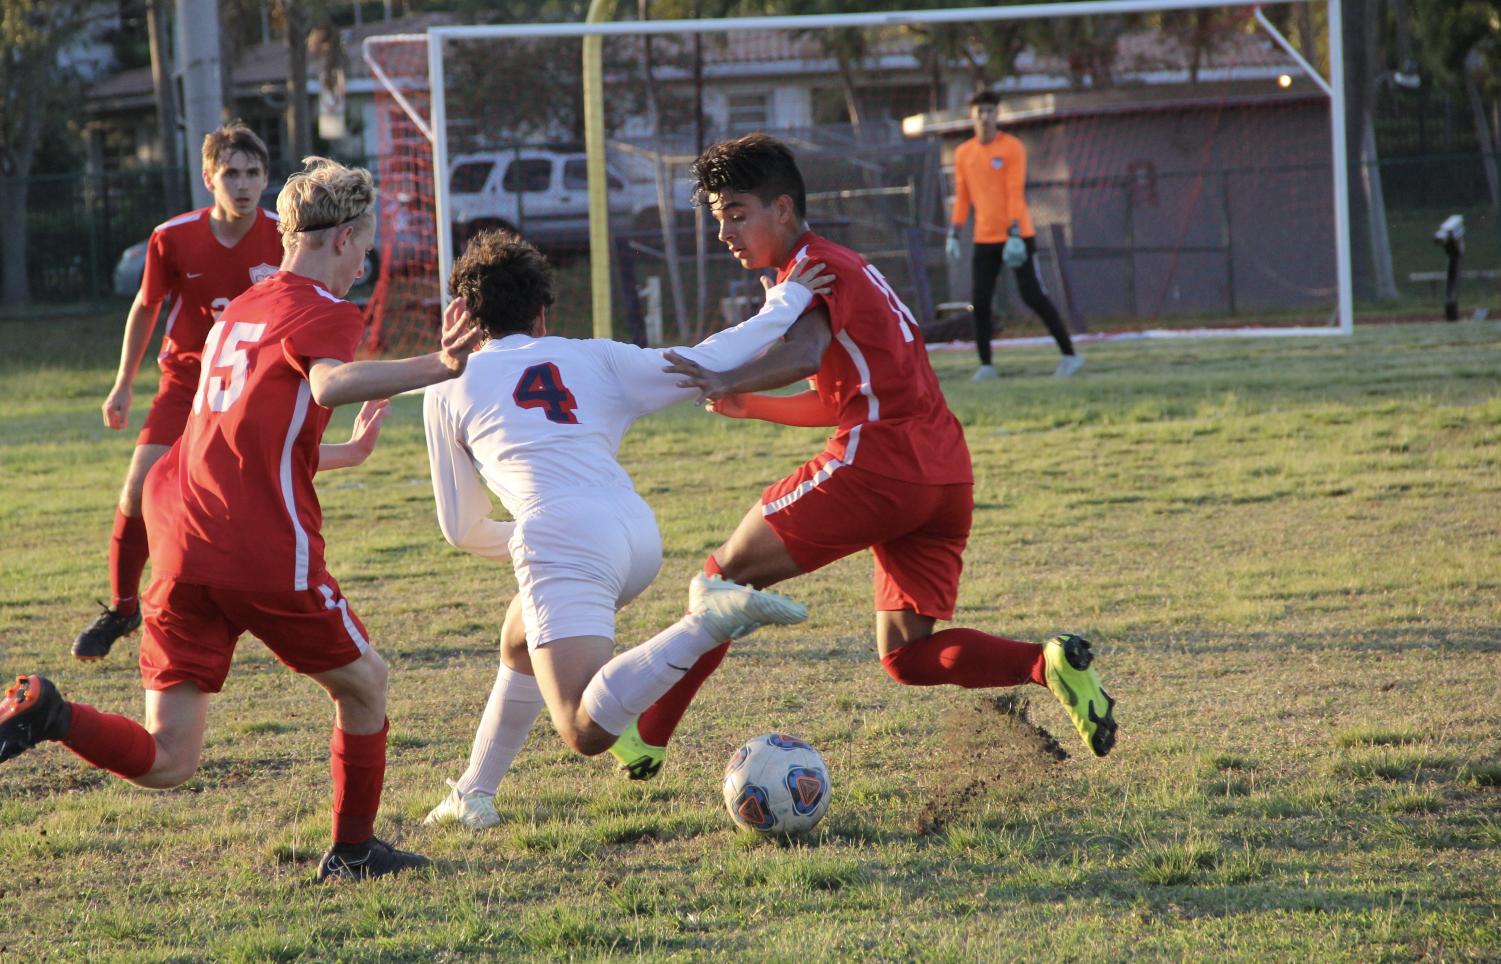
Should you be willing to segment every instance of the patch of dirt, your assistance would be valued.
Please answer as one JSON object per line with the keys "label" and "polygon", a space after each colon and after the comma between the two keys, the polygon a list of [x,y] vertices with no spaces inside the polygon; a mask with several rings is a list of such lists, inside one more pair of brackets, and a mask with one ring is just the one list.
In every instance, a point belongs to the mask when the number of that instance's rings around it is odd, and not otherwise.
{"label": "patch of dirt", "polygon": [[991,787],[1024,787],[1043,783],[1069,755],[1051,733],[1030,719],[1028,697],[1006,693],[981,698],[969,707],[952,710],[940,722],[938,750],[928,788],[929,810],[919,817],[918,832],[928,834],[941,832],[945,826],[973,815],[980,807]]}

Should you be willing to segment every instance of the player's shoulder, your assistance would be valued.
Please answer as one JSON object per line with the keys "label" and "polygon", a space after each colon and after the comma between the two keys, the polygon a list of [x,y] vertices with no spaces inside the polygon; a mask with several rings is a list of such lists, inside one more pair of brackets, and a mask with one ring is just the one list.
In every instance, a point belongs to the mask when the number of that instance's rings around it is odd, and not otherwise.
{"label": "player's shoulder", "polygon": [[269,277],[247,289],[244,296],[251,296],[272,301],[300,313],[315,313],[321,316],[329,314],[350,314],[363,318],[358,306],[333,294],[316,281],[285,271],[277,271]]}
{"label": "player's shoulder", "polygon": [[854,250],[817,235],[811,235],[798,249],[794,255],[794,261],[809,259],[823,263],[837,274],[842,269],[862,270],[867,260]]}
{"label": "player's shoulder", "polygon": [[208,216],[209,208],[205,207],[176,216],[156,226],[153,230],[153,234],[163,233],[196,223]]}

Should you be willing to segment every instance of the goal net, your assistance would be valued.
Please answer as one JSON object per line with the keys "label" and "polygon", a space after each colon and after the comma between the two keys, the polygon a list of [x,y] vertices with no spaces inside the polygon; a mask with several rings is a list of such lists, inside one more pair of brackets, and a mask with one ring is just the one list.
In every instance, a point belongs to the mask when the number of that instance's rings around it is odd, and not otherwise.
{"label": "goal net", "polygon": [[[425,35],[367,39],[364,55],[376,79],[380,185],[379,276],[370,309],[375,345],[389,351],[433,340],[448,264],[475,232],[499,226],[519,231],[550,255],[561,278],[553,325],[575,336],[601,332],[636,341],[683,343],[746,317],[759,305],[760,284],[726,255],[712,219],[692,204],[689,167],[703,145],[752,131],[767,131],[789,144],[806,179],[810,228],[863,254],[888,278],[923,324],[930,343],[972,338],[969,231],[958,259],[945,258],[944,244],[954,199],[953,149],[974,133],[966,102],[977,88],[997,91],[1001,131],[1020,139],[1027,152],[1025,196],[1035,228],[1038,270],[1044,288],[1075,332],[1104,337],[1184,334],[1339,333],[1350,329],[1342,143],[1331,135],[1342,123],[1337,38],[1325,3],[1205,6],[1194,0],[1108,2],[792,18],[434,27]],[[1044,329],[1004,278],[995,303],[1003,337],[1038,337]],[[581,66],[589,36],[600,44],[598,83]],[[607,244],[591,243],[590,212],[608,220]],[[605,137],[592,144],[587,117],[594,98]],[[602,180],[590,191],[590,157],[603,155]],[[608,278],[608,317],[599,318],[601,278]]]}

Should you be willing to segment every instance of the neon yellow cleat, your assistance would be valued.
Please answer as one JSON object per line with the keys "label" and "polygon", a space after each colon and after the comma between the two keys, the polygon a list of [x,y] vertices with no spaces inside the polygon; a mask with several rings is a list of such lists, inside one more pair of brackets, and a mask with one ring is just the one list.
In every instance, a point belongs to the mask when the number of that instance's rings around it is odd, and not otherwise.
{"label": "neon yellow cleat", "polygon": [[660,770],[665,759],[666,748],[653,746],[644,742],[640,736],[636,722],[632,721],[629,726],[609,749],[610,754],[619,762],[619,768],[627,773],[631,780],[646,780],[655,777]]}
{"label": "neon yellow cleat", "polygon": [[1090,668],[1093,657],[1089,641],[1077,635],[1065,634],[1049,639],[1044,648],[1045,674],[1048,687],[1064,706],[1085,743],[1096,757],[1105,757],[1116,744],[1117,726],[1113,716],[1114,701],[1103,688],[1094,670]]}

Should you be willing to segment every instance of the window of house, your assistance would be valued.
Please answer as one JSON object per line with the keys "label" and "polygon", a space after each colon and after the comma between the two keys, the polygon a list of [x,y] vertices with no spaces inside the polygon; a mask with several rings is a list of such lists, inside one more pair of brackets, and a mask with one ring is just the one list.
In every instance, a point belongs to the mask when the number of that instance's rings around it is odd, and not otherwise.
{"label": "window of house", "polygon": [[770,94],[765,92],[727,94],[727,125],[730,130],[736,132],[764,129],[770,123]]}

